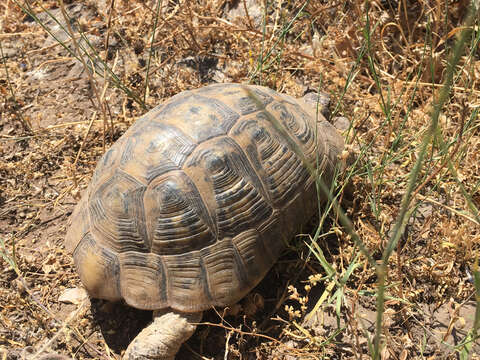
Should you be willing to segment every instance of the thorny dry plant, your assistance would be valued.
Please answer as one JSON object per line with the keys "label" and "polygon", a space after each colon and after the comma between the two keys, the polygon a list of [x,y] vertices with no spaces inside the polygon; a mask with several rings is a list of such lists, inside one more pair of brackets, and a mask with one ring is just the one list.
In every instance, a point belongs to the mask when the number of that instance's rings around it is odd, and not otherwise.
{"label": "thorny dry plant", "polygon": [[[478,358],[480,347],[475,331],[476,308],[474,279],[480,252],[480,231],[478,209],[480,205],[480,138],[478,114],[480,103],[480,61],[478,17],[465,28],[470,3],[466,0],[374,1],[224,1],[65,1],[67,24],[58,1],[7,1],[0,4],[1,43],[0,88],[2,95],[0,130],[0,350],[0,358],[15,359],[43,349],[78,358],[116,358],[147,320],[149,315],[98,301],[87,307],[57,301],[66,289],[81,286],[63,242],[67,217],[87,185],[99,156],[141,115],[177,92],[216,82],[247,82],[261,84],[298,97],[307,89],[319,89],[331,95],[331,119],[348,119],[345,133],[349,150],[358,161],[349,172],[351,187],[340,200],[371,258],[379,263],[389,243],[424,135],[428,134],[434,104],[448,75],[448,63],[454,46],[465,29],[470,33],[455,69],[451,91],[441,111],[413,190],[405,229],[388,262],[380,345],[382,359],[445,358]],[[332,210],[325,218],[315,219],[291,247],[252,295],[229,309],[210,312],[194,337],[182,351],[179,358],[277,359],[362,358],[374,355],[379,275]]]}

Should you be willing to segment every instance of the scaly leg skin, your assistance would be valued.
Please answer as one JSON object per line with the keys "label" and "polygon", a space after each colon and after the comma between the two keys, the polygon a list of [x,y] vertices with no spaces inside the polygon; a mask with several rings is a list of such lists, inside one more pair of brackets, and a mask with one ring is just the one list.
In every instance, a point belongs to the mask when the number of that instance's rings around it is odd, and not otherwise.
{"label": "scaly leg skin", "polygon": [[171,309],[165,309],[167,310],[155,311],[153,315],[153,322],[139,333],[137,337],[131,342],[126,351],[123,358],[125,360],[145,360],[149,359],[168,360],[174,360],[175,356],[183,342],[190,338],[195,331],[196,327],[195,323],[201,322],[202,313],[187,313],[177,312]]}

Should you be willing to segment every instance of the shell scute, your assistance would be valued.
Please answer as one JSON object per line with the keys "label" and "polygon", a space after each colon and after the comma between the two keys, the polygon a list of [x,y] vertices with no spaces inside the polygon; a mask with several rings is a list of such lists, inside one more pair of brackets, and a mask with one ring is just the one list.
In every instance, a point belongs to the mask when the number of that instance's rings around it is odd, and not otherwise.
{"label": "shell scute", "polygon": [[271,123],[268,116],[265,112],[258,112],[255,116],[239,123],[232,131],[232,137],[240,139],[236,141],[251,141],[246,148],[246,154],[256,166],[256,170],[260,175],[265,186],[269,194],[269,197],[276,208],[280,208],[292,199],[299,189],[306,182],[311,181],[309,172],[305,167],[299,154],[294,151],[282,137],[282,136]]}
{"label": "shell scute", "polygon": [[183,311],[196,311],[203,310],[206,304],[212,304],[212,299],[208,291],[208,287],[205,280],[206,276],[204,267],[202,266],[201,259],[198,252],[178,255],[171,255],[163,256],[163,261],[166,271],[166,282],[162,285],[166,287],[170,306]]}
{"label": "shell scute", "polygon": [[121,145],[124,141],[120,140],[113,145],[110,149],[108,149],[98,162],[92,177],[91,183],[91,187],[98,183],[98,180],[102,177],[119,163],[121,158]]}
{"label": "shell scute", "polygon": [[[263,277],[270,267],[268,266],[269,262],[264,259],[268,251],[265,247],[258,231],[253,229],[250,229],[239,234],[232,239],[232,242],[239,260],[237,260],[239,277],[243,283],[247,286],[255,285],[255,280]],[[262,253],[262,257],[258,255]]]}
{"label": "shell scute", "polygon": [[262,184],[240,147],[230,138],[223,137],[214,140],[194,154],[190,162],[186,164],[186,168],[191,167],[200,168],[205,175],[207,186],[203,187],[205,194],[215,199],[214,211],[218,227],[218,238],[220,239],[226,236],[233,236],[249,228],[253,228],[271,215],[272,210]]}
{"label": "shell scute", "polygon": [[174,255],[200,249],[215,242],[215,228],[214,223],[207,209],[202,201],[198,190],[193,182],[182,172],[173,172],[156,179],[148,186],[144,199],[147,216],[147,231],[151,240],[151,251],[158,254]]}
{"label": "shell scute", "polygon": [[156,120],[174,126],[194,140],[197,144],[209,139],[222,135],[226,135],[235,122],[239,119],[240,115],[235,112],[221,101],[215,98],[209,98],[204,96],[198,95],[194,92],[187,96],[182,97],[173,101],[169,101],[157,115]]}
{"label": "shell scute", "polygon": [[107,247],[103,246],[95,239],[91,233],[86,233],[81,240],[73,252],[73,254],[81,280],[92,296],[112,300],[117,300],[121,298],[120,287],[120,268],[117,255]]}
{"label": "shell scute", "polygon": [[192,152],[196,145],[191,139],[176,128],[165,124],[151,122],[138,129],[130,135],[123,149],[120,165],[121,169],[146,183],[150,183],[154,178],[170,171],[180,169],[187,157]]}
{"label": "shell scute", "polygon": [[[226,99],[228,99],[228,102],[234,110],[243,116],[250,114],[263,109],[269,104],[274,101],[274,98],[265,91],[257,87],[252,86],[248,88],[244,86],[235,84],[226,88],[223,94]],[[210,86],[199,90],[202,95],[208,96],[212,93],[218,92],[219,87],[215,86]]]}
{"label": "shell scute", "polygon": [[98,241],[117,252],[122,252],[130,250],[144,252],[149,251],[149,245],[147,241],[145,225],[145,216],[143,202],[143,197],[146,186],[138,181],[133,177],[118,169],[113,174],[102,181],[99,181],[99,185],[91,195],[89,199],[89,206],[90,220],[92,227],[92,231]]}
{"label": "shell scute", "polygon": [[90,230],[90,225],[88,207],[88,197],[84,196],[77,205],[74,210],[69,220],[70,226],[65,238],[65,243],[67,251],[73,253],[82,239]]}
{"label": "shell scute", "polygon": [[166,289],[164,285],[166,281],[165,271],[162,260],[160,256],[152,253],[124,252],[119,255],[121,287],[122,296],[126,302],[143,309],[157,309],[162,306],[167,306],[168,301]]}
{"label": "shell scute", "polygon": [[[205,270],[208,287],[208,291],[212,299],[215,299],[216,304],[232,303],[232,298],[236,298],[237,292],[241,286],[235,270],[236,268],[234,250],[230,239],[225,239],[208,248],[207,248],[202,251],[202,260]],[[236,292],[232,292],[232,288],[237,290]]]}

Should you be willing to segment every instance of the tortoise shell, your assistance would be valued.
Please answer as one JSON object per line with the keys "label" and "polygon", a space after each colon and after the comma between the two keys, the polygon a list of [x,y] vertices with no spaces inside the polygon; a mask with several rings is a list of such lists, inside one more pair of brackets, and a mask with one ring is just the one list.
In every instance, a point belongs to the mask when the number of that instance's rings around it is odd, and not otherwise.
{"label": "tortoise shell", "polygon": [[72,252],[81,279],[91,296],[113,300],[124,299],[129,305],[142,309],[160,309],[168,307],[187,312],[201,311],[212,307],[233,304],[249,292],[264,276],[279,256],[285,244],[316,211],[318,204],[314,178],[305,163],[316,164],[326,182],[330,180],[344,142],[333,127],[304,102],[263,87],[234,84],[218,84],[180,93],[141,117],[100,159],[88,189],[74,211],[66,238],[67,249]]}

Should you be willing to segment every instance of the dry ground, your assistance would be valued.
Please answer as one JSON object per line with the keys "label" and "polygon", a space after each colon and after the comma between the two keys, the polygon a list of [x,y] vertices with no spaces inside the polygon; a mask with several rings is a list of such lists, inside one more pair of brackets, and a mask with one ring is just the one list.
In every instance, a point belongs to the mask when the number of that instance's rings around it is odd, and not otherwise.
{"label": "dry ground", "polygon": [[[480,344],[474,326],[476,311],[474,277],[480,252],[479,208],[480,204],[480,135],[478,113],[480,102],[480,61],[478,19],[468,26],[468,1],[281,1],[160,1],[159,20],[155,25],[156,1],[65,1],[76,40],[72,40],[49,15],[65,25],[58,1],[32,1],[28,4],[9,0],[0,3],[1,44],[0,89],[2,94],[0,132],[0,359],[19,359],[53,352],[76,358],[118,358],[132,337],[148,322],[151,314],[100,301],[68,303],[58,299],[68,289],[82,287],[63,242],[68,217],[90,179],[98,157],[141,115],[177,92],[215,82],[247,82],[261,84],[295,96],[317,87],[331,95],[331,118],[346,117],[348,149],[359,161],[351,167],[351,189],[340,198],[355,231],[377,265],[394,234],[405,194],[412,194],[401,235],[388,260],[380,354],[381,359],[437,359],[480,358]],[[339,223],[333,211],[322,223],[320,238],[299,236],[253,293],[227,314],[221,309],[209,311],[194,337],[182,348],[179,358],[271,359],[366,358],[373,356],[368,341],[373,339],[381,278],[346,228]],[[440,101],[442,85],[449,76],[448,60],[463,28],[472,30],[460,55],[451,92],[444,104],[411,192],[406,191],[432,119],[434,101]],[[81,58],[99,72],[91,79],[81,62],[73,56],[80,46],[88,50]],[[314,219],[304,232],[314,235],[320,219]],[[104,69],[105,62],[116,77]]]}

